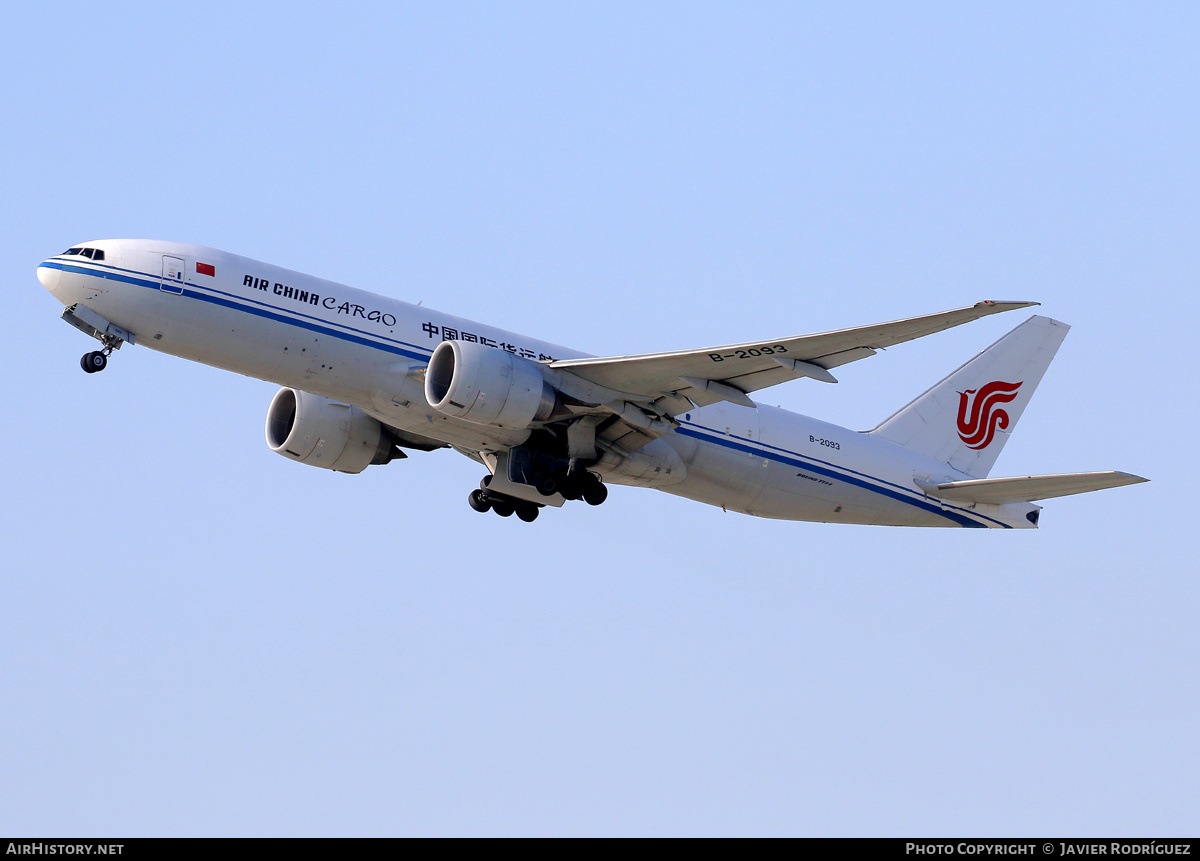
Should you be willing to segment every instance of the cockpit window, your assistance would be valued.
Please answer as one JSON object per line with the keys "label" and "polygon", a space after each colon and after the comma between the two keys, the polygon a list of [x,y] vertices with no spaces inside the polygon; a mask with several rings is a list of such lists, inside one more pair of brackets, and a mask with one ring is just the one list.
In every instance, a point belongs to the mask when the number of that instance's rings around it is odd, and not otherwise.
{"label": "cockpit window", "polygon": [[65,255],[79,255],[87,257],[95,261],[100,261],[105,259],[105,254],[104,250],[96,248],[91,248],[73,247],[62,253]]}

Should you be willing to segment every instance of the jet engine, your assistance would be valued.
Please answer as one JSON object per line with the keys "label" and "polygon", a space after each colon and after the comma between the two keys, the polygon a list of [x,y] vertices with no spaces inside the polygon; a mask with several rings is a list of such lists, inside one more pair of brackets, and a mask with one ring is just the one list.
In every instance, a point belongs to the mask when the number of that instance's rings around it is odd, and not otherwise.
{"label": "jet engine", "polygon": [[545,381],[537,364],[499,349],[472,342],[444,341],[434,350],[428,365],[425,380],[425,396],[430,406],[445,415],[484,425],[520,429],[528,428],[535,422],[548,420],[555,409],[556,391]]}
{"label": "jet engine", "polygon": [[389,463],[393,458],[406,456],[395,448],[395,443],[390,433],[381,423],[358,408],[292,388],[283,388],[274,396],[267,413],[265,431],[267,444],[276,453],[305,464],[347,473],[361,473],[368,465]]}

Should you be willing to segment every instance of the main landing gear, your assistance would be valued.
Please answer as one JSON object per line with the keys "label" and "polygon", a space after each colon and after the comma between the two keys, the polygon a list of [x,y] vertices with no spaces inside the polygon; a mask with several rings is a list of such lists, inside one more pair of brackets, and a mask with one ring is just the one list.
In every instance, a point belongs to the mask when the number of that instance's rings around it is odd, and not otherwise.
{"label": "main landing gear", "polygon": [[[533,485],[544,497],[559,493],[569,500],[583,499],[587,504],[594,506],[602,504],[608,497],[608,490],[597,477],[583,470],[562,475],[543,473],[533,476]],[[537,518],[543,505],[508,496],[489,489],[490,475],[483,478],[479,488],[469,493],[468,502],[473,510],[483,513],[492,511],[502,517],[509,517],[515,514],[523,522],[532,522]]]}
{"label": "main landing gear", "polygon": [[482,488],[471,491],[467,501],[473,510],[484,513],[490,510],[502,517],[510,517],[515,513],[519,519],[525,522],[532,522],[537,519],[542,505],[488,491],[485,483]]}
{"label": "main landing gear", "polygon": [[582,498],[587,504],[595,506],[602,504],[607,498],[608,492],[603,483],[593,474],[584,469],[552,470],[541,468],[534,471],[531,483],[542,496],[551,496],[558,493],[571,502]]}
{"label": "main landing gear", "polygon": [[108,356],[111,352],[111,348],[106,348],[105,350],[101,350],[89,352],[83,355],[80,362],[82,368],[87,374],[96,373],[105,369],[108,363]]}

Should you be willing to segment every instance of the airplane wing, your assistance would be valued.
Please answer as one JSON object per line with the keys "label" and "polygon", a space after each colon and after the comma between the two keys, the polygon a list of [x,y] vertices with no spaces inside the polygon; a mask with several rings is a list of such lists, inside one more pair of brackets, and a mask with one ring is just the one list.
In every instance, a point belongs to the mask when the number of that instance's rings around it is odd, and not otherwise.
{"label": "airplane wing", "polygon": [[1146,478],[1118,471],[1094,472],[979,479],[940,483],[918,482],[919,486],[929,495],[944,499],[967,502],[1000,504],[1032,501],[1059,497],[1145,482]]}
{"label": "airplane wing", "polygon": [[[989,315],[1038,304],[1034,302],[984,301],[968,307],[902,320],[818,334],[690,350],[601,358],[564,359],[550,363],[552,369],[565,371],[594,384],[644,402],[680,394],[700,407],[722,400],[753,407],[747,393],[805,376],[826,382],[836,382],[829,369],[873,355],[877,350],[927,335]],[[672,415],[689,407],[674,407]],[[674,404],[685,403],[675,396]]]}

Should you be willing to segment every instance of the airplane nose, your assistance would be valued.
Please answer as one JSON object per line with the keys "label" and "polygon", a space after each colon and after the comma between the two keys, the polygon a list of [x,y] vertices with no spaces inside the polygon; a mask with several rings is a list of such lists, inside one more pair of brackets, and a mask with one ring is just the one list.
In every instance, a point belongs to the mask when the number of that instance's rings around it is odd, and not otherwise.
{"label": "airplane nose", "polygon": [[57,268],[52,268],[44,264],[38,267],[37,272],[38,279],[45,289],[53,293],[58,285],[59,280],[61,276],[61,270]]}

